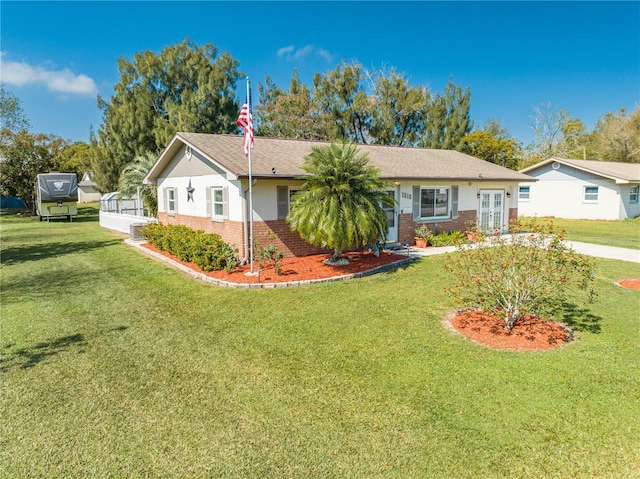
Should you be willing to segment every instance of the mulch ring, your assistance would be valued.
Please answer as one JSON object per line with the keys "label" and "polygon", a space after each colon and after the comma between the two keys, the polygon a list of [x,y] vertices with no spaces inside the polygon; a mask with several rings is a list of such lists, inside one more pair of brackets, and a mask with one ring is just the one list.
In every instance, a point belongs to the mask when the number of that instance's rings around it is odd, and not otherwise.
{"label": "mulch ring", "polygon": [[640,292],[640,279],[624,279],[626,280],[621,280],[615,283],[616,284],[623,287],[630,289],[639,290]]}
{"label": "mulch ring", "polygon": [[504,321],[496,316],[473,310],[471,311],[457,311],[448,314],[445,321],[451,328],[472,341],[494,349],[520,351],[543,351],[555,348],[573,340],[573,332],[563,324],[553,321],[548,321],[533,315],[527,315],[516,323],[510,332],[504,328]]}

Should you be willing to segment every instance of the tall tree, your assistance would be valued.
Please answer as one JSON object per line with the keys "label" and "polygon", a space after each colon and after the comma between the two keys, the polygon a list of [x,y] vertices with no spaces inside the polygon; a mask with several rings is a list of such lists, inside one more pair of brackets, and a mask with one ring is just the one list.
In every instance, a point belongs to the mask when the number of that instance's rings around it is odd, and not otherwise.
{"label": "tall tree", "polygon": [[462,138],[462,142],[461,151],[468,154],[510,169],[518,169],[520,158],[520,151],[518,143],[512,139],[507,140],[499,138],[485,131],[477,130],[467,135]]}
{"label": "tall tree", "polygon": [[7,141],[0,143],[0,156],[2,160],[0,171],[0,194],[8,196],[16,196],[21,198],[29,209],[33,211],[34,203],[34,187],[36,176],[41,173],[59,170],[61,153],[66,144],[63,139],[54,135],[30,134],[25,129],[17,133],[10,132],[7,136]]}
{"label": "tall tree", "polygon": [[463,91],[461,85],[456,86],[450,79],[442,94],[437,93],[428,107],[427,118],[420,142],[420,146],[429,148],[446,149],[460,149],[462,145],[462,138],[471,131],[473,124],[470,118],[470,88],[468,87]]}
{"label": "tall tree", "polygon": [[200,47],[186,38],[183,42],[163,48],[159,54],[149,51],[135,54],[132,62],[122,57],[117,61],[121,80],[115,87],[115,93],[108,102],[99,97],[98,104],[103,112],[103,121],[97,137],[92,138],[92,167],[97,188],[103,192],[115,190],[121,170],[137,156],[151,152],[157,153],[164,147],[175,132],[180,131],[218,133],[230,133],[237,130],[236,121],[239,108],[235,98],[235,85],[241,75],[238,70],[238,62],[227,53],[221,53],[211,42]]}
{"label": "tall tree", "polygon": [[597,159],[604,161],[625,162],[640,163],[640,106],[637,106],[632,114],[628,116],[624,109],[620,110],[619,114],[611,112],[600,118],[593,132],[595,154],[597,155]]}
{"label": "tall tree", "polygon": [[371,138],[371,142],[376,144],[402,146],[415,146],[418,142],[421,132],[425,126],[429,103],[431,99],[428,88],[421,85],[412,88],[403,75],[392,69],[387,73],[383,69],[375,72],[367,72],[374,93],[371,126],[368,133]]}
{"label": "tall tree", "polygon": [[358,154],[357,145],[344,143],[316,148],[306,157],[302,168],[306,173],[301,191],[294,195],[287,220],[290,224],[292,231],[298,232],[303,239],[316,246],[332,248],[334,252],[331,259],[334,263],[340,261],[344,249],[352,247],[361,247],[372,241],[385,237],[388,230],[386,215],[382,206],[395,207],[395,200],[383,190],[387,183],[380,180],[378,171],[370,165],[367,154]]}
{"label": "tall tree", "polygon": [[578,151],[581,150],[580,141],[584,134],[586,127],[580,120],[572,117],[568,111],[553,107],[550,103],[539,105],[533,108],[532,125],[534,132],[534,140],[527,148],[528,154],[527,163],[534,163],[555,156],[564,156],[575,157]]}
{"label": "tall tree", "polygon": [[288,93],[282,90],[272,82],[269,76],[265,75],[265,85],[259,84],[260,104],[255,109],[257,128],[257,133],[262,136],[314,140],[328,140],[327,131],[328,115],[317,111],[314,106],[308,87],[300,82],[297,70],[294,70]]}
{"label": "tall tree", "polygon": [[27,131],[30,127],[29,121],[21,105],[20,99],[11,92],[5,89],[4,85],[0,84],[0,143],[5,143],[11,139],[13,135],[22,131]]}
{"label": "tall tree", "polygon": [[369,142],[368,133],[371,124],[372,108],[372,103],[365,91],[363,83],[364,77],[362,66],[356,62],[350,64],[343,62],[333,70],[324,75],[316,73],[313,80],[314,86],[313,95],[316,108],[320,111],[329,115],[334,124],[328,135],[332,140],[341,140],[363,144]]}
{"label": "tall tree", "polygon": [[60,153],[60,161],[59,165],[60,171],[72,173],[76,173],[79,182],[87,171],[90,171],[90,159],[91,155],[90,150],[90,144],[83,142],[76,142],[72,144],[65,146]]}

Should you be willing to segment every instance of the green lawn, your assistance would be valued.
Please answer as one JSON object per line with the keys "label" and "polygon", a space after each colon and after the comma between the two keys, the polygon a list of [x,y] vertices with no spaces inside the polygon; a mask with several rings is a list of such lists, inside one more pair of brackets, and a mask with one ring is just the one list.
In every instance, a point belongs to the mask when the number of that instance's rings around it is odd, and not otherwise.
{"label": "green lawn", "polygon": [[616,287],[613,280],[640,276],[640,265],[609,260],[598,261],[599,301],[592,305],[569,305],[557,315],[575,328],[579,341],[547,353],[498,352],[472,343],[444,328],[440,319],[453,306],[442,290],[446,280],[437,277],[447,256],[424,258],[401,270],[356,280],[292,288],[238,291],[198,283],[123,244],[123,236],[98,227],[95,210],[85,208],[73,223],[6,216],[1,217],[1,315],[0,478],[56,477],[391,478],[640,478],[640,330],[638,319],[640,292]]}
{"label": "green lawn", "polygon": [[579,220],[544,217],[537,219],[540,221],[548,221],[552,220],[558,230],[565,229],[567,239],[573,241],[605,245],[625,248],[640,249],[640,218],[630,219],[622,221],[592,220]]}

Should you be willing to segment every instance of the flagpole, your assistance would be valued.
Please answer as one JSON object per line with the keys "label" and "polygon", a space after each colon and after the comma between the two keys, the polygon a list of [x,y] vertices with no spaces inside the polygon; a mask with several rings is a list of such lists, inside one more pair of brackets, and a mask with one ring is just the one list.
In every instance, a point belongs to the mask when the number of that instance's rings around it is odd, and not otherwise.
{"label": "flagpole", "polygon": [[[252,149],[250,144],[248,151],[249,184],[249,223],[250,233],[249,246],[250,268],[250,274],[254,274],[254,250],[253,246],[254,242],[253,235],[254,235],[253,226],[253,215],[254,217],[252,198]],[[250,80],[248,76],[246,78],[247,100],[249,109],[248,114],[252,116],[250,100]]]}

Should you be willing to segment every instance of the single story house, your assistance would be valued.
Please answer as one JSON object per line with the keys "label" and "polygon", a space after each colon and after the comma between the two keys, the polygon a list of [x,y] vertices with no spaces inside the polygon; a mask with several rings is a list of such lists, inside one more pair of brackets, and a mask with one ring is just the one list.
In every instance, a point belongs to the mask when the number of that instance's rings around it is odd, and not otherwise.
{"label": "single story house", "polygon": [[581,219],[620,220],[627,218],[632,218],[640,215],[639,191],[640,187],[640,164],[569,159],[553,157],[519,171],[538,179],[535,183],[520,184],[518,191],[518,211],[521,216],[552,216],[560,218]]}
{"label": "single story house", "polygon": [[92,174],[89,172],[85,172],[81,180],[78,184],[78,202],[81,203],[98,202],[101,198],[101,193],[95,189],[96,184],[92,179]]}
{"label": "single story house", "polygon": [[[477,222],[486,230],[506,230],[509,220],[517,217],[517,189],[519,184],[532,180],[529,176],[456,151],[369,145],[358,145],[358,154],[367,153],[371,164],[379,170],[381,178],[389,182],[389,192],[397,201],[397,207],[387,211],[389,231],[386,242],[398,244],[415,244],[414,229],[423,222],[436,232],[467,229],[468,222]],[[158,189],[158,221],[164,224],[182,224],[192,228],[220,234],[224,241],[237,247],[241,256],[246,257],[248,252],[249,186],[249,163],[243,152],[243,136],[194,133],[177,133],[163,151],[144,179],[145,183],[156,184]],[[291,196],[301,187],[302,163],[313,148],[330,145],[322,142],[256,137],[251,157],[253,220],[254,241],[263,247],[273,242],[286,256],[302,256],[320,252],[291,231],[286,219]]]}

